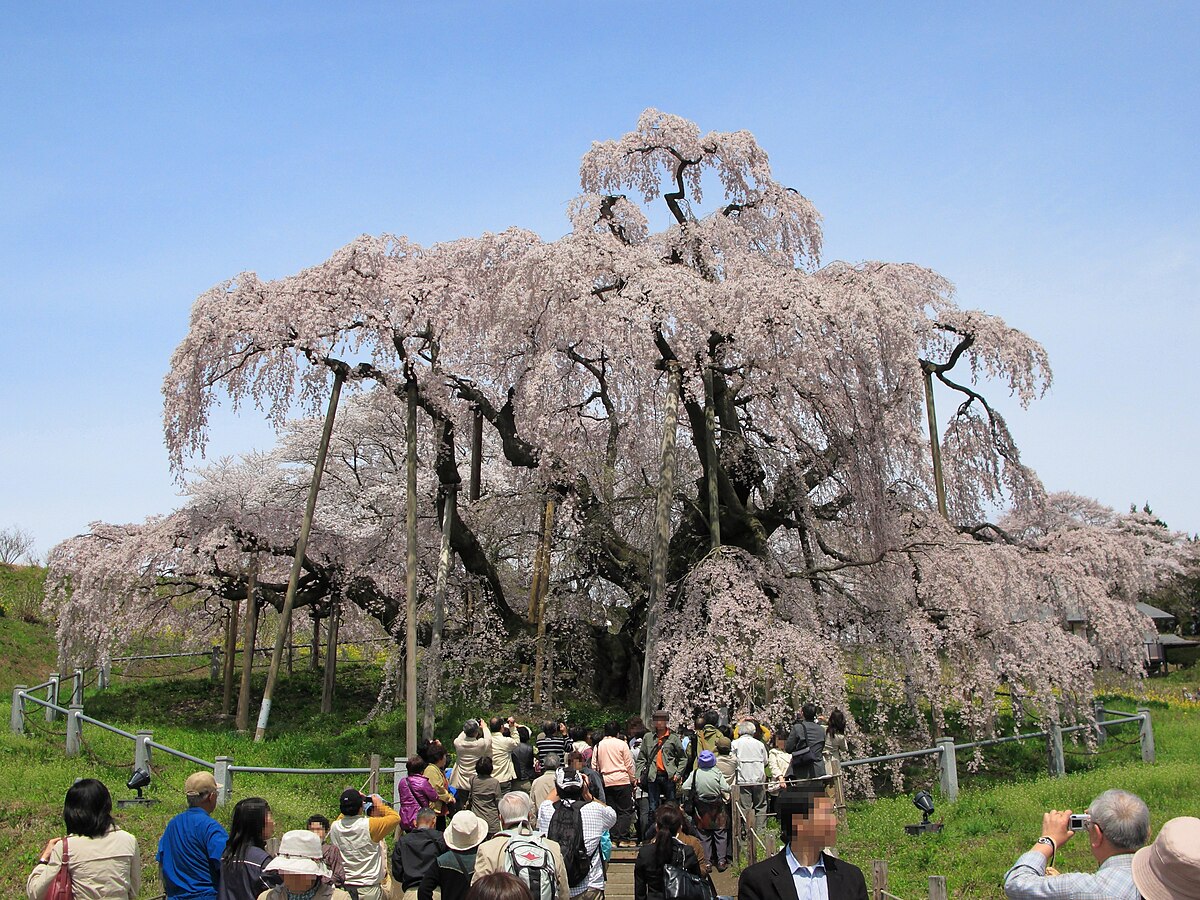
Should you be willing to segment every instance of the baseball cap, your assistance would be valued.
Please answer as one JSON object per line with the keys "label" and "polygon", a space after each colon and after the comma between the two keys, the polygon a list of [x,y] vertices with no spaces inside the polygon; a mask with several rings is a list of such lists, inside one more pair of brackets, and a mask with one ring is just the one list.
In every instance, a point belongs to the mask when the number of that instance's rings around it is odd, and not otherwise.
{"label": "baseball cap", "polygon": [[201,796],[217,792],[218,786],[212,773],[205,771],[192,774],[185,781],[185,795],[190,796]]}
{"label": "baseball cap", "polygon": [[342,792],[339,799],[339,806],[340,810],[343,815],[354,815],[359,813],[363,805],[364,796],[357,789],[349,788]]}

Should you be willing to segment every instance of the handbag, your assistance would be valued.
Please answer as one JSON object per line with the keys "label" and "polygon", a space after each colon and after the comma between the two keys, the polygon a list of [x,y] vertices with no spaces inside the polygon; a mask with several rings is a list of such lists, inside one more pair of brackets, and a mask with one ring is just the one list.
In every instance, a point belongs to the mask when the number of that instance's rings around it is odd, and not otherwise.
{"label": "handbag", "polygon": [[64,837],[62,843],[62,858],[60,867],[51,883],[45,900],[74,900],[73,882],[69,867],[69,861],[68,838]]}
{"label": "handbag", "polygon": [[689,871],[673,860],[663,866],[663,893],[666,900],[716,900],[715,892],[709,881]]}

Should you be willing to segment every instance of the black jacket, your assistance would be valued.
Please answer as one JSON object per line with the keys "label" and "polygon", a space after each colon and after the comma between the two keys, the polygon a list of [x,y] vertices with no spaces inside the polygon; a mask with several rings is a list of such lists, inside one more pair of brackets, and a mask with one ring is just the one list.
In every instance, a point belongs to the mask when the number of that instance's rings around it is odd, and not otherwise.
{"label": "black jacket", "polygon": [[[793,877],[786,860],[784,850],[772,857],[745,869],[740,877],[738,891],[738,900],[798,900]],[[829,900],[868,900],[868,893],[864,877],[860,869],[850,863],[822,854],[825,867]]]}
{"label": "black jacket", "polygon": [[532,744],[522,742],[511,751],[511,758],[514,768],[515,780],[522,781],[531,781],[537,776],[534,767],[534,748]]}
{"label": "black jacket", "polygon": [[[657,849],[654,842],[643,844],[638,853],[634,868],[634,900],[664,900],[664,881],[663,867],[657,862]],[[698,877],[703,877],[698,860],[692,848],[676,840],[672,860],[677,865]]]}
{"label": "black jacket", "polygon": [[826,775],[822,755],[825,739],[825,729],[814,721],[799,720],[794,724],[785,744],[785,749],[789,754],[811,747],[815,748],[818,761],[804,766],[799,769],[793,764],[789,770],[789,778],[814,778]]}
{"label": "black jacket", "polygon": [[418,887],[424,875],[434,868],[438,856],[448,851],[442,834],[435,829],[425,828],[415,830],[398,838],[395,843],[391,856],[391,866],[392,878],[403,885],[404,890],[410,890]]}

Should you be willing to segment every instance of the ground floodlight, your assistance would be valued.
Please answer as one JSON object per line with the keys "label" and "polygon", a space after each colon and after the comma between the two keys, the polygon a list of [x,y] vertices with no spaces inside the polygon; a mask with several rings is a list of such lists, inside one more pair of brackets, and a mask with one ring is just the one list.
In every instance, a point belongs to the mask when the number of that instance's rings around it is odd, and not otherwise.
{"label": "ground floodlight", "polygon": [[151,784],[151,773],[147,768],[135,767],[126,783],[126,787],[137,791],[137,797],[118,800],[118,807],[122,808],[130,806],[155,804],[160,801],[156,799],[143,797],[142,790]]}
{"label": "ground floodlight", "polygon": [[944,823],[935,823],[930,821],[930,817],[933,813],[935,808],[933,798],[929,792],[921,790],[913,798],[913,804],[923,813],[923,819],[921,823],[905,826],[906,834],[918,834],[941,831]]}

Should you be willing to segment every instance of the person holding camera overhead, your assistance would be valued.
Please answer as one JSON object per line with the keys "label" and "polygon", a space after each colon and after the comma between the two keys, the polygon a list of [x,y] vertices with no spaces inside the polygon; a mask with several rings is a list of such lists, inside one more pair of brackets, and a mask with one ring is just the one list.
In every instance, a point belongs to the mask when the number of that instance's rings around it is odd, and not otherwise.
{"label": "person holding camera overhead", "polygon": [[[1044,897],[1062,900],[1091,900],[1096,897],[1117,900],[1139,900],[1141,895],[1134,882],[1132,867],[1134,853],[1145,844],[1149,836],[1150,814],[1147,806],[1137,795],[1121,790],[1111,789],[1098,796],[1089,807],[1086,814],[1072,815],[1071,810],[1052,810],[1044,814],[1040,836],[1030,850],[1021,856],[1004,877],[1004,891],[1009,900],[1039,900]],[[1051,867],[1057,849],[1070,840],[1077,831],[1083,831],[1099,869],[1093,874],[1078,872],[1060,874]]]}
{"label": "person holding camera overhead", "polygon": [[354,900],[384,900],[382,886],[387,876],[386,859],[379,843],[393,833],[400,822],[400,815],[377,794],[367,795],[349,787],[341,795],[339,802],[341,815],[330,827],[329,842],[342,853],[346,877],[345,889]]}

